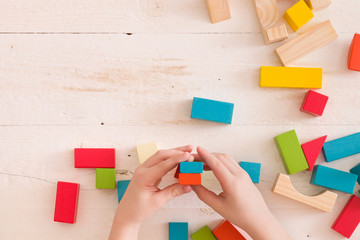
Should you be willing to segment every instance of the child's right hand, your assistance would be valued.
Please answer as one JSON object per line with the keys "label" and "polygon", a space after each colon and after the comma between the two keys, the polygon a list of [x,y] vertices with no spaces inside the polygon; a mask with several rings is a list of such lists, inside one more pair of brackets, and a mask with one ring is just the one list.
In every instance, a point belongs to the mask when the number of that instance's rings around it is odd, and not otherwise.
{"label": "child's right hand", "polygon": [[236,161],[227,155],[218,153],[211,154],[199,146],[197,149],[198,154],[194,154],[195,160],[202,161],[207,164],[221,184],[223,192],[218,195],[201,185],[195,185],[191,187],[201,200],[207,204],[226,219],[246,231],[254,239],[290,239],[286,232],[285,232],[269,210],[260,193],[253,183],[248,175],[239,165]]}

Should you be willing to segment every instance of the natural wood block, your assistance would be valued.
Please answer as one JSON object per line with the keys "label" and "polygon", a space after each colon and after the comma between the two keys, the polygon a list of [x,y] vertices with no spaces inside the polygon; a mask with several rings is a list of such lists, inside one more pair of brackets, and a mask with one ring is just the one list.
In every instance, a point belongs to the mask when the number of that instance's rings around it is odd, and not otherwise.
{"label": "natural wood block", "polygon": [[319,10],[323,9],[327,7],[331,4],[331,0],[305,0],[306,3],[311,10]]}
{"label": "natural wood block", "polygon": [[228,221],[226,220],[224,220],[212,231],[215,237],[219,240],[246,240],[242,234]]}
{"label": "natural wood block", "polygon": [[338,232],[344,236],[348,238],[350,238],[353,233],[357,227],[360,221],[360,198],[354,195],[353,194],[334,223],[332,227],[334,230]]}
{"label": "natural wood block", "polygon": [[54,217],[54,221],[68,223],[75,223],[76,221],[77,212],[78,204],[78,198],[79,194],[80,184],[74,183],[64,182],[58,181],[57,186],[56,200],[55,207]]}
{"label": "natural wood block", "polygon": [[216,240],[216,239],[208,226],[206,225],[191,235],[192,240]]}
{"label": "natural wood block", "polygon": [[350,173],[356,174],[358,177],[357,181],[360,185],[360,163],[358,164],[352,168],[350,169]]}
{"label": "natural wood block", "polygon": [[312,171],[316,161],[322,149],[324,143],[327,137],[327,135],[324,136],[303,144],[301,146],[303,150],[305,156],[309,166],[310,167],[306,170]]}
{"label": "natural wood block", "polygon": [[348,68],[349,70],[360,71],[360,34],[358,34],[356,33],[353,38],[349,51],[348,56]]}
{"label": "natural wood block", "polygon": [[137,145],[137,151],[138,157],[140,164],[141,164],[147,160],[147,159],[158,151],[158,146],[156,142],[153,142],[149,143]]}
{"label": "natural wood block", "polygon": [[188,240],[188,222],[169,222],[169,240]]}
{"label": "natural wood block", "polygon": [[227,124],[231,124],[232,120],[234,105],[233,103],[224,102],[202,98],[195,97],[194,96],[192,105],[191,118],[193,118],[211,121],[223,123]]}
{"label": "natural wood block", "polygon": [[360,153],[360,132],[353,134],[343,137],[330,141],[324,143],[323,147],[323,151],[324,155],[326,161],[329,162],[343,158]]}
{"label": "natural wood block", "polygon": [[277,7],[277,3],[276,0],[254,0],[255,5],[258,19],[262,28],[266,44],[272,43],[286,39],[288,36],[287,30],[282,18],[281,17]]}
{"label": "natural wood block", "polygon": [[309,166],[307,162],[299,141],[296,134],[295,130],[292,130],[277,136],[274,138],[275,142],[280,154],[285,168],[288,174],[293,174],[304,170],[308,168]]}
{"label": "natural wood block", "polygon": [[309,21],[315,16],[307,5],[303,0],[300,0],[286,11],[283,17],[287,22],[294,32],[295,32]]}
{"label": "natural wood block", "polygon": [[74,151],[74,162],[75,168],[115,168],[115,149],[113,148],[75,148]]}
{"label": "natural wood block", "polygon": [[336,169],[320,165],[316,165],[314,168],[310,182],[312,184],[313,184],[336,190],[341,191],[348,193],[353,194],[356,183],[358,176],[354,174]]}
{"label": "natural wood block", "polygon": [[326,21],[319,24],[313,28],[301,34],[294,39],[277,48],[275,51],[281,60],[284,65],[287,66],[293,63],[297,60],[301,58],[315,50],[335,40],[338,36],[329,19]]}
{"label": "natural wood block", "polygon": [[231,18],[231,14],[229,5],[228,0],[206,0],[206,3],[210,17],[212,23],[217,23]]}
{"label": "natural wood block", "polygon": [[292,199],[305,204],[326,212],[331,212],[335,204],[338,194],[330,191],[325,191],[319,195],[313,196],[307,196],[300,193],[294,188],[291,182],[290,177],[284,174],[279,173],[279,174],[276,180],[273,188],[273,192]]}
{"label": "natural wood block", "polygon": [[322,68],[310,68],[288,67],[261,66],[260,71],[260,87],[269,87],[292,88],[306,88],[317,89],[322,88]]}
{"label": "natural wood block", "polygon": [[179,173],[179,184],[184,185],[200,185],[201,183],[201,174],[199,173],[191,174],[193,173]]}
{"label": "natural wood block", "polygon": [[116,187],[116,171],[115,169],[107,168],[97,168],[96,171],[96,188],[103,189],[115,189]]}
{"label": "natural wood block", "polygon": [[322,116],[324,110],[328,100],[328,96],[326,96],[317,92],[310,90],[309,90],[306,94],[301,107],[300,110],[301,111],[310,114],[314,116]]}

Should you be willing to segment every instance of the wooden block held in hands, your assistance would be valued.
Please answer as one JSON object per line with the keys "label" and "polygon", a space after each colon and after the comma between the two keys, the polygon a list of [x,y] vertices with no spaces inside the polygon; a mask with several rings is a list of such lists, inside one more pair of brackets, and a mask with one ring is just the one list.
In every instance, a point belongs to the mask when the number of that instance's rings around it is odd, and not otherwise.
{"label": "wooden block held in hands", "polygon": [[206,0],[206,3],[210,17],[212,23],[217,23],[231,18],[230,8],[229,5],[228,0]]}
{"label": "wooden block held in hands", "polygon": [[201,162],[181,162],[180,165],[180,173],[203,173],[203,163]]}
{"label": "wooden block held in hands", "polygon": [[184,185],[201,185],[201,174],[199,173],[192,174],[190,173],[179,173],[179,184]]}
{"label": "wooden block held in hands", "polygon": [[55,206],[54,221],[59,222],[70,223],[74,223],[76,222],[78,203],[78,198],[79,194],[80,184],[74,183],[64,182],[58,181],[57,186],[56,201]]}
{"label": "wooden block held in hands", "polygon": [[352,168],[350,169],[350,173],[352,173],[358,175],[358,177],[357,181],[360,185],[360,163],[358,164]]}

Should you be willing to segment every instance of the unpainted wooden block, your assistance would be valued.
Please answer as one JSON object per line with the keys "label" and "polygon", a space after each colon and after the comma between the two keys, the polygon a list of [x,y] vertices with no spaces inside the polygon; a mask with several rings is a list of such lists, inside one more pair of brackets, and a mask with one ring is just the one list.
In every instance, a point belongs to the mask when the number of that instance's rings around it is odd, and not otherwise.
{"label": "unpainted wooden block", "polygon": [[260,87],[267,87],[290,88],[296,88],[317,89],[322,88],[322,68],[311,68],[289,67],[262,66],[261,65],[260,72]]}
{"label": "unpainted wooden block", "polygon": [[115,189],[116,185],[116,171],[115,169],[107,168],[97,168],[96,171],[96,188],[103,189]]}
{"label": "unpainted wooden block", "polygon": [[285,23],[281,23],[280,25],[269,28],[265,30],[267,41],[268,39],[268,43],[272,43],[284,40],[288,38],[288,34],[287,29]]}
{"label": "unpainted wooden block", "polygon": [[349,70],[360,71],[360,34],[355,33],[349,50],[348,57],[348,68]]}
{"label": "unpainted wooden block", "polygon": [[360,221],[360,198],[354,195],[352,195],[340,214],[334,223],[332,227],[334,230],[338,232],[344,236],[348,238],[350,238],[357,227]]}
{"label": "unpainted wooden block", "polygon": [[288,174],[293,174],[305,170],[309,167],[297,136],[295,130],[292,130],[277,136],[274,138],[275,142],[280,154],[285,168]]}
{"label": "unpainted wooden block", "polygon": [[352,168],[350,169],[350,173],[356,174],[358,177],[357,181],[360,185],[360,163],[358,164]]}
{"label": "unpainted wooden block", "polygon": [[75,148],[74,151],[74,164],[75,168],[115,168],[115,149],[113,148]]}
{"label": "unpainted wooden block", "polygon": [[150,157],[158,151],[158,146],[156,142],[153,142],[149,143],[137,145],[137,151],[138,157],[140,164],[141,164],[147,160]]}
{"label": "unpainted wooden block", "polygon": [[188,240],[188,222],[169,222],[169,240]]}
{"label": "unpainted wooden block", "polygon": [[306,93],[306,94],[301,107],[300,110],[301,111],[317,117],[322,116],[324,110],[327,103],[329,97],[314,91],[310,90]]}
{"label": "unpainted wooden block", "polygon": [[55,208],[54,217],[54,221],[58,222],[69,223],[74,223],[76,222],[78,203],[78,199],[79,193],[80,185],[81,184],[58,181],[57,184],[57,188]]}
{"label": "unpainted wooden block", "polygon": [[323,147],[323,151],[324,155],[326,161],[329,162],[343,158],[360,153],[360,132],[353,134],[343,137],[330,141],[324,143]]}
{"label": "unpainted wooden block", "polygon": [[223,123],[227,124],[231,124],[232,120],[234,105],[233,103],[218,101],[202,98],[195,97],[194,96],[192,105],[191,118],[193,118],[211,121]]}
{"label": "unpainted wooden block", "polygon": [[200,229],[191,235],[192,240],[216,240],[215,236],[213,234],[210,229],[206,224],[205,226]]}
{"label": "unpainted wooden block", "polygon": [[180,173],[203,173],[203,163],[201,162],[181,162],[180,165]]}
{"label": "unpainted wooden block", "polygon": [[179,184],[184,185],[201,185],[201,174],[199,173],[191,174],[193,173],[179,173]]}
{"label": "unpainted wooden block", "polygon": [[212,231],[214,236],[219,240],[246,240],[244,236],[228,221],[226,220],[224,220]]}
{"label": "unpainted wooden block", "polygon": [[303,150],[305,156],[309,166],[310,167],[306,170],[312,171],[316,161],[322,149],[324,143],[327,137],[327,135],[324,136],[319,138],[318,138],[303,144],[301,146]]}
{"label": "unpainted wooden block", "polygon": [[241,168],[242,168],[247,172],[251,179],[253,183],[259,183],[260,179],[261,165],[261,163],[249,162],[241,161],[239,164]]}
{"label": "unpainted wooden block", "polygon": [[222,21],[227,20],[231,18],[231,14],[229,5],[228,0],[206,0],[206,3],[210,17],[212,23],[217,23]]}
{"label": "unpainted wooden block", "polygon": [[288,66],[308,54],[319,48],[324,46],[329,43],[335,40],[338,36],[329,19],[326,21],[319,24],[313,28],[301,34],[292,40],[291,40],[279,47],[275,51],[279,57],[283,64],[283,65]]}
{"label": "unpainted wooden block", "polygon": [[331,4],[331,0],[305,0],[306,3],[311,10],[319,10],[323,9],[327,7]]}
{"label": "unpainted wooden block", "polygon": [[307,5],[303,0],[300,0],[286,11],[283,17],[287,22],[294,32],[295,32],[309,21],[315,16]]}
{"label": "unpainted wooden block", "polygon": [[310,206],[326,212],[331,212],[335,204],[338,194],[330,191],[325,191],[319,195],[313,196],[307,196],[300,193],[294,188],[292,184],[289,176],[280,173],[276,180],[272,191],[277,194],[281,195]]}
{"label": "unpainted wooden block", "polygon": [[130,180],[121,180],[117,182],[118,198],[118,202],[120,202],[124,195],[127,189],[129,184],[130,184]]}
{"label": "unpainted wooden block", "polygon": [[348,193],[353,194],[355,186],[358,176],[354,174],[336,169],[320,165],[316,165],[314,168],[310,182],[312,184],[313,184],[325,187],[344,192]]}

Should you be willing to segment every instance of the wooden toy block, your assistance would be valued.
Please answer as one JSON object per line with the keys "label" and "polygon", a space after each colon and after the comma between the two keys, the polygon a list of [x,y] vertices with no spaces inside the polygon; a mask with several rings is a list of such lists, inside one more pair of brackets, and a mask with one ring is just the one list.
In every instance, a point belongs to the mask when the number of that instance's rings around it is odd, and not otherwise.
{"label": "wooden toy block", "polygon": [[64,182],[58,181],[57,184],[57,188],[55,208],[54,217],[54,221],[58,222],[69,223],[74,223],[76,222],[78,203],[78,198],[79,194],[80,184],[74,183]]}
{"label": "wooden toy block", "polygon": [[350,238],[353,233],[357,227],[360,221],[360,198],[354,195],[353,194],[342,211],[334,223],[332,227],[334,230],[338,232],[344,236],[348,238]]}
{"label": "wooden toy block", "polygon": [[115,189],[116,185],[116,171],[115,169],[107,168],[97,168],[96,171],[96,188],[103,189]]}
{"label": "wooden toy block", "polygon": [[169,222],[169,240],[188,240],[188,223],[186,222]]}
{"label": "wooden toy block", "polygon": [[229,124],[231,124],[232,120],[234,105],[233,103],[224,102],[212,100],[201,98],[194,97],[192,107],[191,118],[193,118],[211,121],[219,122]]}
{"label": "wooden toy block", "polygon": [[287,22],[294,32],[295,32],[309,21],[314,17],[314,15],[306,3],[302,0],[301,0],[295,4],[290,8],[286,11],[283,17]]}
{"label": "wooden toy block", "polygon": [[313,196],[307,196],[300,193],[294,188],[292,184],[289,176],[280,173],[276,180],[272,191],[277,194],[281,195],[310,206],[326,212],[331,212],[335,204],[338,194],[330,191],[325,191],[319,195]]}
{"label": "wooden toy block", "polygon": [[246,240],[244,236],[228,221],[226,220],[224,220],[212,231],[214,236],[219,240]]}
{"label": "wooden toy block", "polygon": [[180,173],[203,173],[203,163],[201,162],[181,162],[180,165]]}
{"label": "wooden toy block", "polygon": [[283,67],[265,66],[261,66],[260,71],[260,87],[266,87],[289,88],[308,88],[317,89],[322,88],[322,68],[312,68],[290,67]]}
{"label": "wooden toy block", "polygon": [[120,202],[122,198],[125,193],[130,182],[130,180],[122,180],[117,182],[118,198],[118,202]]}
{"label": "wooden toy block", "polygon": [[350,173],[356,174],[358,177],[357,181],[360,185],[360,163],[358,164],[354,167],[350,169]]}
{"label": "wooden toy block", "polygon": [[215,236],[213,234],[208,226],[207,225],[203,227],[196,232],[191,235],[192,240],[216,240]]}
{"label": "wooden toy block", "polygon": [[306,93],[306,94],[301,107],[300,110],[301,111],[310,114],[314,116],[322,116],[324,110],[327,102],[328,100],[328,96],[323,95],[317,92],[310,90]]}
{"label": "wooden toy block", "polygon": [[137,145],[137,151],[138,157],[140,164],[144,163],[147,159],[158,151],[158,146],[156,142],[150,142],[152,143],[140,144],[142,145]]}
{"label": "wooden toy block", "polygon": [[229,5],[228,0],[206,0],[206,3],[210,17],[212,24],[217,23],[222,21],[227,20],[231,18],[231,14]]}
{"label": "wooden toy block", "polygon": [[201,185],[201,174],[199,173],[191,174],[193,173],[179,173],[179,184],[184,185]]}
{"label": "wooden toy block", "polygon": [[358,176],[355,174],[320,165],[316,165],[314,168],[310,182],[312,184],[313,184],[325,187],[344,192],[348,193],[353,194],[355,186]]}
{"label": "wooden toy block", "polygon": [[312,171],[316,161],[320,153],[324,143],[327,137],[327,135],[324,136],[303,144],[301,146],[303,150],[305,156],[309,166],[310,167],[306,170]]}
{"label": "wooden toy block", "polygon": [[74,162],[75,168],[115,168],[115,149],[113,148],[75,148],[74,151]]}
{"label": "wooden toy block", "polygon": [[355,33],[349,50],[348,57],[348,68],[349,70],[360,71],[360,34]]}
{"label": "wooden toy block", "polygon": [[324,22],[319,24],[313,28],[301,34],[292,40],[289,41],[276,49],[275,51],[284,65],[287,66],[293,63],[306,55],[319,48],[322,47],[336,39],[338,36],[329,19]]}
{"label": "wooden toy block", "polygon": [[242,168],[247,172],[251,179],[253,183],[259,183],[260,179],[261,163],[248,162],[242,161],[239,163],[241,168]]}
{"label": "wooden toy block", "polygon": [[304,170],[309,167],[297,136],[295,130],[292,130],[277,136],[274,139],[281,156],[284,166],[288,174],[293,174]]}
{"label": "wooden toy block", "polygon": [[288,38],[287,30],[283,20],[280,15],[277,6],[276,0],[254,0],[255,5],[258,18],[264,34],[265,42],[267,44],[283,40]]}
{"label": "wooden toy block", "polygon": [[323,146],[323,150],[324,156],[326,161],[329,162],[343,158],[360,153],[360,132],[358,133],[357,133],[340,138],[327,142],[325,142]]}
{"label": "wooden toy block", "polygon": [[175,178],[179,179],[177,178],[179,178],[180,168],[180,164],[178,164],[178,165],[175,172],[174,177]]}
{"label": "wooden toy block", "polygon": [[331,4],[331,0],[305,0],[306,3],[311,10],[319,10],[323,9],[327,7]]}

